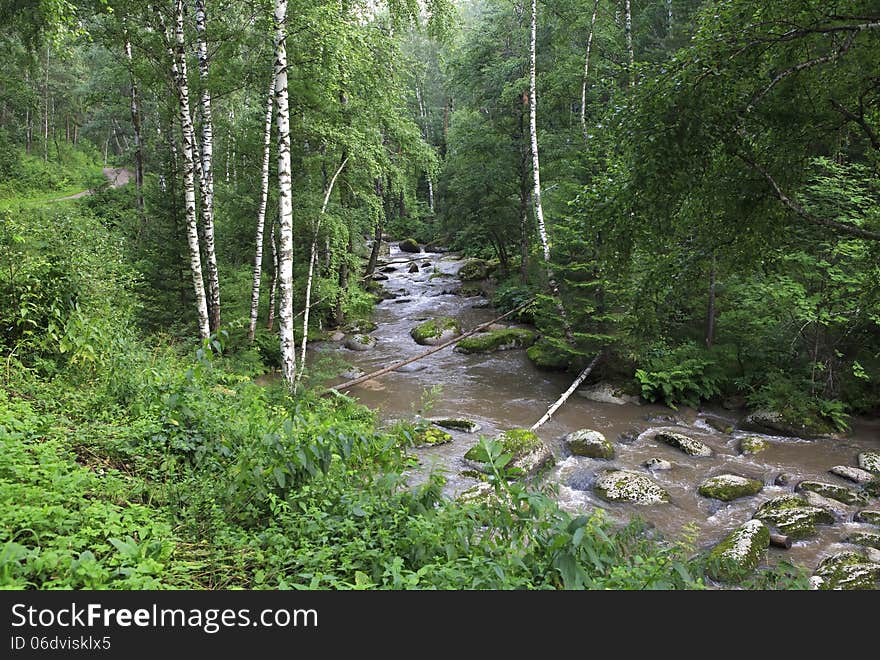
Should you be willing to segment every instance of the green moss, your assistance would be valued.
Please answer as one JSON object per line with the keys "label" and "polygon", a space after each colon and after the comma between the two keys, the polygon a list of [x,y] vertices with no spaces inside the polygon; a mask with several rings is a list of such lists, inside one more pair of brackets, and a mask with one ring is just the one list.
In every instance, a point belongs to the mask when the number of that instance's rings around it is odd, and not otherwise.
{"label": "green moss", "polygon": [[443,430],[433,426],[428,426],[423,429],[417,429],[413,436],[413,443],[417,446],[435,446],[450,443],[453,439],[451,435]]}
{"label": "green moss", "polygon": [[459,322],[451,317],[440,317],[426,321],[418,325],[412,329],[410,333],[413,339],[418,343],[424,345],[437,341],[442,335],[448,331],[452,331],[455,335],[460,334],[461,330]]}
{"label": "green moss", "polygon": [[600,432],[587,429],[581,429],[568,434],[565,438],[565,442],[569,449],[573,455],[593,458],[608,459],[614,458],[615,452],[613,445]]}
{"label": "green moss", "polygon": [[699,494],[703,496],[727,502],[740,498],[754,495],[762,490],[763,484],[759,481],[735,475],[720,475],[710,478],[701,484],[698,490]]}
{"label": "green moss", "polygon": [[[532,476],[544,468],[553,464],[553,454],[536,433],[526,429],[511,429],[504,432],[495,438],[496,442],[500,443],[502,452],[511,455],[511,461],[507,467],[520,470],[528,476]],[[464,458],[482,465],[480,445],[476,444],[465,453]]]}
{"label": "green moss", "polygon": [[541,369],[562,370],[568,368],[570,361],[570,356],[558,349],[549,342],[542,338],[527,350],[527,355],[531,362]]}
{"label": "green moss", "polygon": [[811,506],[802,498],[796,495],[784,495],[765,502],[756,512],[753,517],[771,526],[775,527],[781,532],[789,536],[794,540],[804,538],[814,533],[816,524],[831,524],[835,522],[834,516],[829,512],[823,509]]}
{"label": "green moss", "polygon": [[855,532],[844,538],[844,542],[859,545],[880,549],[880,534],[869,532]]}
{"label": "green moss", "polygon": [[765,450],[769,447],[769,443],[763,438],[756,436],[749,436],[742,438],[739,445],[741,453],[750,455],[758,453]]}
{"label": "green moss", "polygon": [[670,501],[669,493],[645,475],[627,470],[608,470],[600,474],[593,487],[597,495],[610,502],[629,502],[641,505],[648,505],[666,503]]}
{"label": "green moss", "polygon": [[477,423],[467,419],[439,419],[432,422],[437,425],[444,428],[461,431],[468,433],[474,433],[481,427]]}
{"label": "green moss", "polygon": [[668,445],[676,448],[691,456],[696,456],[707,457],[712,455],[712,449],[700,441],[678,433],[668,432],[656,433],[655,439]]}
{"label": "green moss", "polygon": [[486,261],[479,259],[472,259],[465,263],[458,271],[458,277],[463,281],[473,281],[485,279],[488,274],[488,267]]}
{"label": "green moss", "polygon": [[855,504],[864,503],[867,499],[863,493],[859,493],[843,486],[823,482],[813,481],[801,481],[796,488],[797,491],[809,491],[814,492],[824,497],[833,499],[848,504]]}
{"label": "green moss", "polygon": [[824,559],[819,565],[811,582],[821,590],[872,590],[876,588],[878,576],[880,572],[880,564],[871,563],[865,557],[853,552],[841,552]]}
{"label": "green moss", "polygon": [[521,348],[531,346],[535,340],[534,332],[521,328],[507,328],[507,329],[481,333],[467,338],[458,343],[455,351],[466,353],[483,353],[514,348]]}
{"label": "green moss", "polygon": [[876,510],[863,510],[858,512],[854,518],[855,521],[871,524],[878,526],[880,526],[880,511]]}
{"label": "green moss", "polygon": [[738,582],[746,577],[756,569],[770,543],[770,533],[766,526],[759,521],[753,520],[738,528],[713,548],[708,557],[707,566],[707,574],[713,579],[724,582]]}
{"label": "green moss", "polygon": [[468,298],[469,297],[476,297],[484,295],[484,291],[481,286],[474,284],[468,284],[460,287],[456,292],[456,294],[462,297]]}
{"label": "green moss", "polygon": [[417,253],[421,252],[421,248],[416,240],[412,238],[407,238],[399,243],[399,249],[404,252],[411,253]]}

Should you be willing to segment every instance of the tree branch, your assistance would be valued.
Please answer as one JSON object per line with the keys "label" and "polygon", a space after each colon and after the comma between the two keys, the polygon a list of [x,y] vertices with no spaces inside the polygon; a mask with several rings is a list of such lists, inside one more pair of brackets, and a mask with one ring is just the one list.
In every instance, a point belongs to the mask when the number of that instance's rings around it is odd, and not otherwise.
{"label": "tree branch", "polygon": [[834,99],[831,99],[831,103],[835,109],[846,117],[846,118],[860,126],[866,134],[874,149],[880,151],[880,139],[877,134],[865,120],[864,115],[863,108],[860,108],[860,112],[858,115],[851,111]]}

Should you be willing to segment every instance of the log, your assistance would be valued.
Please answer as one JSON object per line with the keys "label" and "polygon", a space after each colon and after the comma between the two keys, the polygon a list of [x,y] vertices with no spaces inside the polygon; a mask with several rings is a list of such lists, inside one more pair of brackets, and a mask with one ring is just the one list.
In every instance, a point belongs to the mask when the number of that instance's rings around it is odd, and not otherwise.
{"label": "log", "polygon": [[787,536],[782,534],[770,532],[770,544],[773,546],[785,549],[790,549],[792,545],[791,539]]}
{"label": "log", "polygon": [[401,367],[417,361],[455,344],[468,337],[473,335],[495,323],[504,319],[523,309],[534,302],[535,298],[531,298],[517,307],[494,319],[479,325],[458,337],[430,349],[414,357],[396,363],[374,372],[329,388],[323,391],[321,395],[327,395],[333,393],[339,394],[341,390],[348,389],[354,386],[389,373]]}
{"label": "log", "polygon": [[547,411],[544,416],[529,429],[534,432],[551,418],[554,413],[560,408],[589,375],[600,359],[602,355],[601,351],[594,358],[588,366],[582,371],[571,385]]}

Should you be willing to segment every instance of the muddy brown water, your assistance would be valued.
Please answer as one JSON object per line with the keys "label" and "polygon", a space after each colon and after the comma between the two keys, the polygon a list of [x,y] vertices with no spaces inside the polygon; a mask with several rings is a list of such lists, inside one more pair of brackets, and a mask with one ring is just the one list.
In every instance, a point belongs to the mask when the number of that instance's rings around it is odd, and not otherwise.
{"label": "muddy brown water", "polygon": [[[559,505],[572,512],[589,512],[601,507],[617,520],[640,516],[670,538],[677,538],[692,527],[699,547],[711,545],[751,517],[759,505],[771,497],[790,492],[802,478],[853,485],[827,472],[834,465],[855,465],[858,452],[880,449],[880,420],[856,419],[846,439],[813,441],[765,435],[770,448],[756,455],[739,455],[738,441],[746,432],[718,433],[703,421],[706,414],[727,419],[734,426],[739,415],[723,409],[673,410],[659,405],[600,403],[575,395],[538,432],[552,449],[558,462],[545,478],[555,484]],[[446,490],[451,497],[476,484],[475,480],[460,473],[466,469],[462,456],[483,435],[492,436],[508,428],[532,426],[570,384],[572,375],[538,370],[520,349],[484,355],[464,355],[447,348],[408,367],[351,389],[348,393],[378,412],[384,422],[419,416],[468,418],[482,425],[477,435],[451,431],[455,441],[444,446],[415,449],[422,468],[411,476],[417,482],[431,470],[442,470],[447,479]],[[458,256],[438,253],[404,254],[393,244],[385,262],[394,270],[382,284],[398,298],[380,302],[372,318],[379,326],[371,334],[377,341],[376,347],[363,353],[346,349],[341,342],[316,343],[312,356],[341,358],[355,370],[368,373],[427,350],[411,339],[410,330],[423,319],[443,315],[458,318],[467,330],[498,315],[482,297],[466,298],[450,293],[461,284],[455,276],[463,261]],[[591,486],[595,473],[610,466],[645,472],[670,493],[671,503],[649,506],[610,504],[593,495]],[[818,535],[794,543],[790,550],[770,549],[769,562],[784,560],[813,568],[824,556],[842,550],[859,550],[841,541],[855,530],[878,531],[851,519],[859,507],[851,507],[836,525],[818,527]],[[707,477],[729,472],[763,481],[764,489],[758,495],[724,503],[698,495],[697,488]],[[568,433],[583,427],[600,431],[615,445],[616,457],[611,461],[569,456],[561,439]],[[651,439],[659,429],[675,430],[699,439],[715,450],[710,458],[691,457]],[[654,457],[668,460],[675,466],[669,471],[647,473],[642,463]],[[408,273],[414,256],[431,265]],[[782,472],[792,476],[788,486],[777,486],[775,481]],[[333,382],[341,382],[356,373],[350,373]]]}

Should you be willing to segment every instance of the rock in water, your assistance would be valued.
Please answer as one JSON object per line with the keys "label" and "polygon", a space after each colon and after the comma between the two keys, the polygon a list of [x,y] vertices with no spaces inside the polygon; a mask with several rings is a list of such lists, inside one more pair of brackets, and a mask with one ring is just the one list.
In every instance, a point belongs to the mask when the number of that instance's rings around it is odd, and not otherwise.
{"label": "rock in water", "polygon": [[565,435],[564,442],[573,455],[593,458],[610,459],[614,457],[615,453],[613,446],[605,437],[603,434],[597,431],[586,429],[581,429]]}
{"label": "rock in water", "polygon": [[408,269],[408,273],[412,274],[417,273],[420,271],[419,267],[416,263],[412,263]]}
{"label": "rock in water", "polygon": [[[520,470],[525,478],[533,477],[545,467],[553,464],[554,460],[552,452],[537,434],[529,430],[523,429],[511,429],[494,438],[501,446],[502,452],[509,454],[513,457],[507,467]],[[473,463],[476,468],[483,472],[489,472],[490,468],[482,459],[482,451],[479,443],[465,453],[464,459]]]}
{"label": "rock in water", "polygon": [[731,474],[723,474],[709,478],[700,485],[698,492],[702,496],[721,500],[727,502],[743,497],[755,495],[763,489],[763,482]]}
{"label": "rock in water", "polygon": [[435,446],[450,443],[453,439],[449,433],[433,426],[428,426],[421,429],[417,429],[412,435],[413,444],[417,446]]}
{"label": "rock in water", "polygon": [[331,334],[330,339],[331,341],[338,342],[343,341],[345,338],[345,333],[344,333],[340,331],[336,331]]}
{"label": "rock in water", "polygon": [[481,259],[471,259],[464,264],[458,271],[458,277],[463,281],[475,281],[485,279],[488,275],[488,267],[486,262]]}
{"label": "rock in water", "polygon": [[644,462],[643,466],[649,470],[654,471],[667,471],[673,469],[673,464],[665,459],[654,457]]}
{"label": "rock in water", "polygon": [[769,444],[766,439],[756,436],[746,436],[740,440],[739,449],[741,454],[749,455],[753,455],[765,450],[768,448]]}
{"label": "rock in water", "polygon": [[617,405],[624,405],[628,403],[635,404],[640,404],[639,398],[627,394],[622,390],[607,383],[600,383],[595,385],[577,390],[576,395],[592,401],[603,403],[609,403]]}
{"label": "rock in water", "polygon": [[876,475],[880,475],[880,453],[869,451],[859,454],[858,459],[859,466],[860,468]]}
{"label": "rock in water", "polygon": [[410,333],[413,339],[420,345],[436,346],[460,335],[461,329],[459,322],[455,319],[448,317],[438,317],[422,323],[413,328]]}
{"label": "rock in water", "polygon": [[880,526],[880,510],[863,510],[858,512],[854,518],[855,521]]}
{"label": "rock in water", "polygon": [[737,582],[746,577],[756,569],[770,544],[770,533],[766,526],[759,520],[751,520],[735,530],[713,548],[709,555],[707,563],[707,574],[714,580],[725,582]]}
{"label": "rock in water", "polygon": [[480,430],[480,425],[472,420],[464,419],[436,419],[432,420],[432,423],[438,426],[467,433],[474,433]]}
{"label": "rock in water", "polygon": [[594,485],[594,490],[599,497],[611,502],[628,502],[643,505],[649,505],[669,502],[670,498],[668,492],[645,475],[626,470],[607,470],[600,474]]}
{"label": "rock in water", "polygon": [[752,517],[761,521],[795,540],[804,538],[814,533],[817,524],[832,524],[836,521],[833,515],[821,508],[810,506],[804,499],[797,495],[782,495],[763,503]]}
{"label": "rock in water", "polygon": [[421,253],[421,248],[417,242],[413,238],[409,238],[404,240],[399,243],[399,247],[400,251],[410,253]]}
{"label": "rock in water", "polygon": [[703,418],[703,422],[711,428],[721,433],[728,434],[732,433],[734,429],[733,423],[723,418],[712,416],[707,416]]}
{"label": "rock in water", "polygon": [[376,339],[368,335],[362,334],[355,334],[347,339],[344,344],[346,348],[356,351],[366,351],[375,347],[376,343]]}
{"label": "rock in water", "polygon": [[880,534],[872,532],[854,532],[843,539],[843,542],[858,545],[869,547],[876,549],[880,549]]}
{"label": "rock in water", "polygon": [[795,490],[799,492],[804,491],[812,491],[824,497],[833,499],[850,505],[864,503],[867,501],[865,496],[846,487],[819,481],[802,481],[796,486]]}
{"label": "rock in water", "polygon": [[824,497],[813,491],[806,490],[801,492],[801,495],[809,505],[818,508],[823,509],[838,520],[844,520],[849,514],[849,508],[843,503],[833,499]]}
{"label": "rock in water", "polygon": [[873,474],[864,469],[848,466],[839,465],[831,468],[828,473],[830,473],[858,484],[863,484],[869,482],[875,478]]}
{"label": "rock in water", "polygon": [[466,338],[459,342],[454,351],[462,353],[486,353],[503,350],[528,347],[535,341],[535,333],[523,328],[509,328],[504,330],[481,333]]}
{"label": "rock in water", "polygon": [[678,433],[670,432],[660,432],[655,435],[655,439],[668,445],[676,448],[691,456],[707,457],[713,454],[712,449],[700,441]]}
{"label": "rock in water", "polygon": [[740,426],[746,430],[776,435],[814,439],[832,437],[831,429],[817,421],[809,425],[788,421],[779,411],[757,411],[747,416],[742,422]]}
{"label": "rock in water", "polygon": [[878,577],[880,577],[880,564],[871,562],[864,556],[854,552],[839,552],[822,560],[810,580],[811,588],[825,590],[869,590],[876,589]]}

